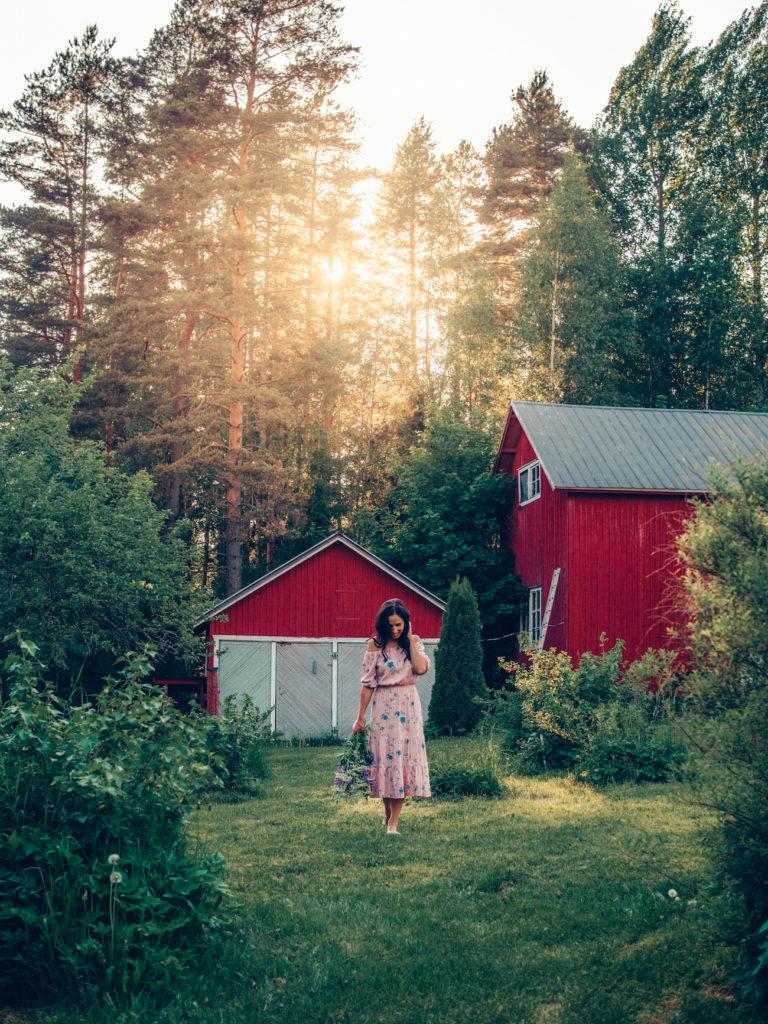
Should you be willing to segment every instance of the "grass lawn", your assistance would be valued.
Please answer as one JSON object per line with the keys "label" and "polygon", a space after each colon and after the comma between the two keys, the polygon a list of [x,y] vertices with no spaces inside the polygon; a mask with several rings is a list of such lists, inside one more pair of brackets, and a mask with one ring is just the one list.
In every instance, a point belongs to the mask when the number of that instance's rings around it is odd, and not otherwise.
{"label": "grass lawn", "polygon": [[[505,799],[406,800],[397,837],[384,834],[381,800],[336,805],[330,785],[340,748],[277,748],[270,754],[274,773],[262,799],[202,809],[192,817],[192,830],[202,843],[221,851],[230,863],[230,885],[243,906],[249,941],[231,949],[218,961],[202,963],[197,989],[179,994],[179,1004],[160,1013],[95,1014],[93,1020],[139,1020],[146,1024],[269,1022],[319,1024],[402,1024],[425,1021],[447,1024],[660,1024],[746,1022],[756,1019],[735,1005],[727,977],[736,965],[736,951],[714,938],[713,914],[718,897],[711,885],[711,820],[682,785],[622,786],[601,791],[570,784],[563,778],[508,778]],[[484,741],[455,739],[429,742],[429,759],[468,757]],[[89,1015],[58,1013],[22,1018],[60,1024],[90,1021]],[[677,903],[665,894],[672,887],[682,897]]]}

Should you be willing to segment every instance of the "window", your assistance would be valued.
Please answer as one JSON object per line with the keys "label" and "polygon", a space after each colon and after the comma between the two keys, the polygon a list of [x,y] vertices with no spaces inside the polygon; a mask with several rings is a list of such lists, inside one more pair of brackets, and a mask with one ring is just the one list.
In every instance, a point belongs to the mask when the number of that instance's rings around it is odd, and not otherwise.
{"label": "window", "polygon": [[542,587],[536,587],[529,590],[528,606],[527,610],[522,612],[520,618],[520,635],[534,645],[538,645],[541,639]]}
{"label": "window", "polygon": [[529,590],[529,636],[531,643],[538,645],[541,638],[541,609],[542,589],[540,587]]}
{"label": "window", "polygon": [[537,461],[528,464],[520,468],[518,472],[519,496],[519,501],[521,505],[525,504],[536,499],[540,496],[541,490],[540,463]]}

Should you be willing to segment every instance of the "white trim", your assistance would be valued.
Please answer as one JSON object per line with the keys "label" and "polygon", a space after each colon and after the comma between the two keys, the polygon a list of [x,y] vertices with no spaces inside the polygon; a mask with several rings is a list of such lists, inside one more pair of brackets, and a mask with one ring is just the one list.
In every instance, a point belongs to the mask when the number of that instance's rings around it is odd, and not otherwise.
{"label": "white trim", "polygon": [[307,560],[336,543],[340,543],[375,566],[383,571],[442,611],[445,611],[446,604],[433,594],[387,563],[382,559],[362,547],[342,533],[338,531],[325,539],[243,588],[223,600],[195,620],[194,627],[199,626],[208,621],[245,597],[267,585]]}
{"label": "white trim", "polygon": [[[520,507],[527,505],[541,497],[541,461],[537,458],[519,467],[517,471],[518,497],[518,503]],[[529,474],[529,490],[530,488],[530,482],[533,477],[532,471],[534,467],[538,467],[538,488],[537,492],[523,501],[521,495],[522,474],[527,471]]]}
{"label": "white trim", "polygon": [[[327,636],[321,637],[305,637],[262,635],[242,635],[216,634],[214,639],[218,641],[230,640],[249,641],[267,641],[277,643],[316,643],[320,642],[337,643],[366,643],[371,637],[345,638]],[[420,637],[426,643],[437,643],[439,638]]]}
{"label": "white trim", "polygon": [[[538,586],[529,588],[528,601],[528,636],[530,643],[535,644],[539,647],[542,629],[542,587]],[[533,634],[533,622],[534,602],[533,600],[534,594],[538,594],[538,631],[539,635],[535,640]]]}
{"label": "white trim", "polygon": [[332,685],[332,731],[338,731],[338,641],[334,640],[332,643],[332,675],[331,679]]}
{"label": "white trim", "polygon": [[271,685],[270,702],[272,707],[271,716],[271,731],[274,733],[277,727],[276,717],[277,711],[277,691],[276,668],[276,642],[272,642],[271,645],[270,685]]}

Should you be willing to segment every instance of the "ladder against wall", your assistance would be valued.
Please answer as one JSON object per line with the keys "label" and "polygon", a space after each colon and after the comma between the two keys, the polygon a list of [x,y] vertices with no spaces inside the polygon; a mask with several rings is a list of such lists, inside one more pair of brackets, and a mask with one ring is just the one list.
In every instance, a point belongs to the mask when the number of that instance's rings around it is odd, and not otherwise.
{"label": "ladder against wall", "polygon": [[539,651],[543,649],[554,603],[561,571],[559,567],[554,569],[550,584],[549,591],[542,619],[540,635],[538,646]]}

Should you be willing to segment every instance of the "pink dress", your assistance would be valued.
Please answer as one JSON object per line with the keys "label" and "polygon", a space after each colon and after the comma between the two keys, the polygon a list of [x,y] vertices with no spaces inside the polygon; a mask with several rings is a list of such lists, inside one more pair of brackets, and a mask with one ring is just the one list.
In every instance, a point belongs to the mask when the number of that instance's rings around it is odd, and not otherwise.
{"label": "pink dress", "polygon": [[[431,797],[429,772],[423,727],[422,707],[416,685],[417,676],[405,654],[396,643],[389,642],[382,650],[366,652],[364,657],[361,684],[375,690],[370,704],[371,712],[369,747],[374,759],[368,777],[372,796],[399,798],[406,797]],[[424,643],[419,641],[416,649],[425,655]]]}

